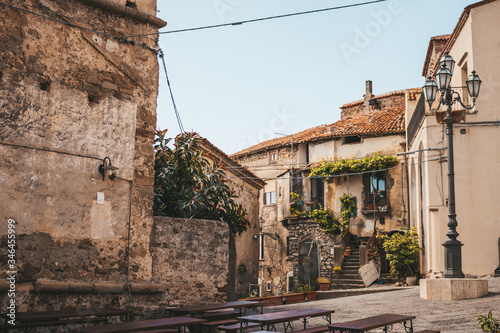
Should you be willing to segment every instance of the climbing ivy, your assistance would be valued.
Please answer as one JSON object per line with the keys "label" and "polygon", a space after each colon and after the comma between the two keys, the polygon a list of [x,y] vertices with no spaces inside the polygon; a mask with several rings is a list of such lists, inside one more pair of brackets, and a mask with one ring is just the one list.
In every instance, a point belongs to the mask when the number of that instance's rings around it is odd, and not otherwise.
{"label": "climbing ivy", "polygon": [[337,175],[356,173],[373,171],[377,171],[390,168],[396,166],[398,163],[397,157],[390,155],[382,155],[379,151],[372,156],[361,159],[343,159],[334,161],[332,160],[325,160],[316,167],[311,170],[310,177],[313,176],[327,177]]}

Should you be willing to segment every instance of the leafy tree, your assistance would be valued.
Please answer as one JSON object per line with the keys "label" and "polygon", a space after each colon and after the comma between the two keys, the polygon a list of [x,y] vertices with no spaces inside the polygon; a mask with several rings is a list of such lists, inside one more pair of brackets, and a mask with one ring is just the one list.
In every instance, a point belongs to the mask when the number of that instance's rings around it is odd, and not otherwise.
{"label": "leafy tree", "polygon": [[384,240],[383,247],[386,253],[386,256],[390,264],[390,271],[391,275],[397,278],[402,278],[416,274],[418,267],[418,254],[420,250],[418,242],[418,234],[415,227],[402,233],[394,233],[390,238],[386,235],[378,236]]}
{"label": "leafy tree", "polygon": [[246,210],[234,201],[237,197],[227,184],[225,172],[219,165],[206,159],[204,154],[198,146],[200,139],[195,133],[186,133],[177,137],[174,149],[169,148],[168,143],[172,140],[166,137],[167,130],[156,131],[155,144],[155,184],[154,211],[155,215],[175,217],[220,220],[228,223],[232,235],[240,234],[248,229],[249,224]]}

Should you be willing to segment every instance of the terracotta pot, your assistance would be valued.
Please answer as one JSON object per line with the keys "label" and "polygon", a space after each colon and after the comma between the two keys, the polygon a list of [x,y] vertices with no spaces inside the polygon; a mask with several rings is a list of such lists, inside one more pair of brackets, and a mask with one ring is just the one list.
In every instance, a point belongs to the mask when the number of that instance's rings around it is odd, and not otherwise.
{"label": "terracotta pot", "polygon": [[316,292],[314,291],[309,291],[311,292],[307,292],[305,293],[306,299],[306,300],[311,301],[315,301],[316,299]]}
{"label": "terracotta pot", "polygon": [[319,283],[320,291],[326,291],[330,289],[330,282],[321,282]]}

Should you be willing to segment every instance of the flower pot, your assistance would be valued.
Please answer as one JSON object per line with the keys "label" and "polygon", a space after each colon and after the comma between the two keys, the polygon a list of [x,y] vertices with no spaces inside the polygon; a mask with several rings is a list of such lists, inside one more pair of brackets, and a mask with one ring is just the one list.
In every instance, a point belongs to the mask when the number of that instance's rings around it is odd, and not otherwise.
{"label": "flower pot", "polygon": [[320,282],[319,285],[320,291],[326,291],[330,289],[330,282]]}
{"label": "flower pot", "polygon": [[306,299],[306,300],[311,301],[315,301],[316,299],[316,292],[314,291],[309,291],[311,292],[307,292],[305,293]]}
{"label": "flower pot", "polygon": [[406,284],[409,286],[415,286],[417,281],[417,276],[407,276],[406,279]]}

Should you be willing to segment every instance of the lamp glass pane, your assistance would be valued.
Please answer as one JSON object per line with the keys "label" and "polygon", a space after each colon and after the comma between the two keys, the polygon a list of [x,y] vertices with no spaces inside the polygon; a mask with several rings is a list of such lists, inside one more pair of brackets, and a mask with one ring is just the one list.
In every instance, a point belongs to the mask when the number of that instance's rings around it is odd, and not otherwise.
{"label": "lamp glass pane", "polygon": [[468,90],[470,96],[474,98],[477,98],[479,94],[481,83],[482,82],[479,78],[479,76],[475,74],[475,72],[472,73],[466,81]]}
{"label": "lamp glass pane", "polygon": [[427,102],[431,102],[435,100],[436,95],[437,91],[437,86],[434,80],[427,80],[424,85],[423,87],[423,91],[424,97]]}
{"label": "lamp glass pane", "polygon": [[441,67],[438,71],[436,75],[436,79],[437,85],[440,90],[444,90],[448,88],[450,84],[451,80],[451,73],[449,69],[445,67]]}

